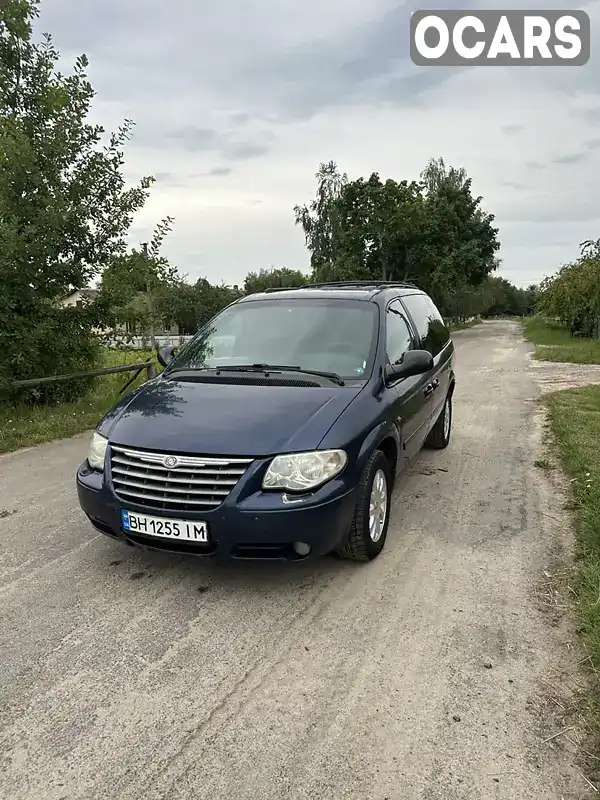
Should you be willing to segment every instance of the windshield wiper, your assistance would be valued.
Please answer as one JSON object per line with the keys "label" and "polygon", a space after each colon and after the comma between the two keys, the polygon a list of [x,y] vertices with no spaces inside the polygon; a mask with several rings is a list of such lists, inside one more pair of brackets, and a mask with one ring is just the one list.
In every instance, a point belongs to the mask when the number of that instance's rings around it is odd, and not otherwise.
{"label": "windshield wiper", "polygon": [[345,386],[345,381],[338,374],[333,372],[312,370],[293,365],[278,365],[262,363],[255,364],[222,366],[217,366],[214,368],[217,372],[222,371],[261,372],[267,373],[272,372],[295,372],[327,378],[341,386]]}

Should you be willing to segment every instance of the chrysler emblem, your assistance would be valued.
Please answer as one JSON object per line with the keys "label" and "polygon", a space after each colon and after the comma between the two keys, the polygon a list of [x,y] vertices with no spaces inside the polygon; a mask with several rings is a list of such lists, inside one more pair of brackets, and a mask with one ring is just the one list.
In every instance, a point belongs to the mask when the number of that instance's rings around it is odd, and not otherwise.
{"label": "chrysler emblem", "polygon": [[168,468],[172,468],[176,467],[178,463],[178,459],[176,457],[172,456],[166,456],[163,462],[164,466]]}

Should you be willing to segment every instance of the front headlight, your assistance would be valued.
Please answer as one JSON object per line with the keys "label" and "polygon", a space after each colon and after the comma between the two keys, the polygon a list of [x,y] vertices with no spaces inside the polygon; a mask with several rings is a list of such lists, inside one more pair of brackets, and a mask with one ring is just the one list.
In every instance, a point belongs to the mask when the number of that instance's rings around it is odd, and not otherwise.
{"label": "front headlight", "polygon": [[103,470],[104,468],[105,457],[108,444],[108,440],[96,431],[92,436],[89,448],[87,460],[91,468],[99,470]]}
{"label": "front headlight", "polygon": [[263,480],[262,488],[274,490],[305,491],[315,489],[333,478],[343,470],[347,463],[347,454],[342,450],[328,450],[276,456],[269,466]]}

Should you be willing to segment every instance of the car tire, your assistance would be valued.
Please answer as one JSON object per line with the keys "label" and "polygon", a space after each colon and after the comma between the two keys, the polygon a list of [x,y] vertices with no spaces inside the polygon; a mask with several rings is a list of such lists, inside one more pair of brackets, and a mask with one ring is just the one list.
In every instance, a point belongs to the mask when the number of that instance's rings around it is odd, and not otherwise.
{"label": "car tire", "polygon": [[448,393],[443,409],[434,426],[428,436],[425,443],[426,447],[434,449],[444,449],[448,446],[451,437],[452,419],[452,394]]}
{"label": "car tire", "polygon": [[376,450],[371,456],[362,474],[358,487],[356,507],[351,527],[343,543],[336,551],[342,558],[358,562],[368,562],[376,558],[382,552],[387,536],[391,503],[392,480],[389,462],[381,451]]}

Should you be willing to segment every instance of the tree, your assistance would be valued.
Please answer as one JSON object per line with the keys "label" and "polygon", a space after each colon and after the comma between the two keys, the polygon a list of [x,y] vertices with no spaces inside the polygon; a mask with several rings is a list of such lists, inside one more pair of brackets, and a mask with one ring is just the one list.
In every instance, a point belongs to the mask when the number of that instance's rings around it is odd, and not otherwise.
{"label": "tree", "polygon": [[382,180],[377,173],[352,181],[341,175],[333,162],[321,166],[317,176],[317,196],[309,207],[295,207],[296,222],[303,227],[315,278],[319,280],[359,279],[412,281],[431,294],[443,310],[449,307],[452,296],[478,285],[496,268],[497,230],[492,224],[494,217],[481,209],[481,197],[472,197],[470,180],[463,168],[448,167],[441,160],[431,160],[422,174],[422,182]]}
{"label": "tree", "polygon": [[163,284],[175,281],[177,277],[177,271],[160,252],[165,237],[171,231],[173,222],[170,216],[158,223],[150,243],[142,243],[139,249],[132,249],[130,253],[120,254],[112,260],[102,274],[101,288],[106,293],[116,302],[120,300],[128,301],[140,293],[144,293],[152,289],[156,289]]}
{"label": "tree", "polygon": [[183,279],[179,279],[163,287],[156,298],[156,310],[165,327],[177,326],[180,335],[193,335],[198,327],[198,293],[196,287],[188,283]]}
{"label": "tree", "polygon": [[544,280],[540,287],[538,306],[540,312],[568,327],[572,335],[594,337],[598,335],[598,325],[600,318],[600,239],[594,241],[588,240],[580,244],[580,257],[573,262],[562,267],[556,275]]}
{"label": "tree", "polygon": [[424,223],[420,244],[415,254],[415,260],[419,268],[418,282],[420,287],[429,292],[439,305],[444,308],[452,294],[481,284],[497,267],[496,253],[500,246],[497,236],[499,230],[493,226],[493,215],[487,214],[480,208],[482,197],[473,197],[471,190],[471,179],[458,180],[452,176],[439,182],[436,189],[427,193],[423,214]]}
{"label": "tree", "polygon": [[[5,0],[0,6],[0,286],[0,381],[6,383],[16,379],[88,369],[99,351],[91,329],[98,323],[99,307],[63,309],[57,301],[72,289],[83,287],[118,255],[125,253],[125,237],[135,213],[143,206],[153,179],[144,177],[137,186],[127,189],[122,175],[123,149],[133,126],[129,120],[105,141],[103,128],[87,121],[94,92],[85,72],[88,64],[85,55],[77,59],[71,76],[57,72],[58,53],[48,35],[39,43],[32,40],[32,25],[38,14],[38,0]],[[69,392],[78,392],[81,382],[63,388]]]}
{"label": "tree", "polygon": [[518,288],[502,277],[489,275],[482,283],[476,286],[465,287],[452,293],[448,299],[445,311],[449,319],[462,322],[471,317],[476,316],[488,317],[493,316],[525,316],[533,313],[535,306],[535,298],[537,289],[534,285],[524,289]]}
{"label": "tree", "polygon": [[383,183],[377,173],[373,173],[367,181],[361,178],[351,182],[346,182],[335,201],[338,233],[335,251],[330,265],[314,270],[320,280],[335,279],[355,279],[408,280],[412,270],[414,245],[418,241],[422,225],[422,198],[419,185],[414,182],[387,180]]}
{"label": "tree", "polygon": [[243,294],[240,290],[224,285],[213,285],[204,278],[200,278],[193,286],[181,279],[167,286],[158,297],[157,309],[166,324],[177,324],[180,334],[192,335],[207,322],[229,304],[240,298]]}
{"label": "tree", "polygon": [[198,281],[195,287],[197,294],[197,326],[200,327],[207,323],[210,319],[222,310],[228,305],[241,297],[243,293],[239,290],[228,286],[223,283],[219,285],[213,285],[203,278]]}
{"label": "tree", "polygon": [[315,275],[323,275],[322,280],[332,280],[329,276],[335,269],[334,265],[341,233],[341,223],[336,202],[348,180],[347,175],[340,173],[335,162],[321,163],[315,176],[317,181],[317,190],[315,198],[307,205],[294,207],[295,223],[303,228],[306,245],[311,255],[311,267]]}
{"label": "tree", "polygon": [[165,325],[161,307],[164,303],[163,298],[182,283],[177,271],[160,252],[165,237],[172,230],[173,218],[167,217],[158,224],[150,243],[142,243],[139,249],[132,249],[130,253],[116,255],[102,275],[101,292],[111,310],[112,324],[124,323],[133,331],[140,330],[143,335],[150,340],[152,348],[156,347],[155,331],[157,326]]}
{"label": "tree", "polygon": [[421,173],[421,182],[427,195],[432,195],[439,191],[442,185],[447,184],[451,185],[454,189],[459,189],[463,187],[468,179],[466,171],[463,167],[455,168],[451,166],[447,167],[442,157],[437,159],[431,158],[425,168]]}
{"label": "tree", "polygon": [[244,283],[244,294],[250,294],[263,292],[268,288],[291,287],[298,287],[308,283],[308,277],[300,271],[284,268],[273,268],[269,270],[262,269],[258,272],[250,272],[246,277]]}

